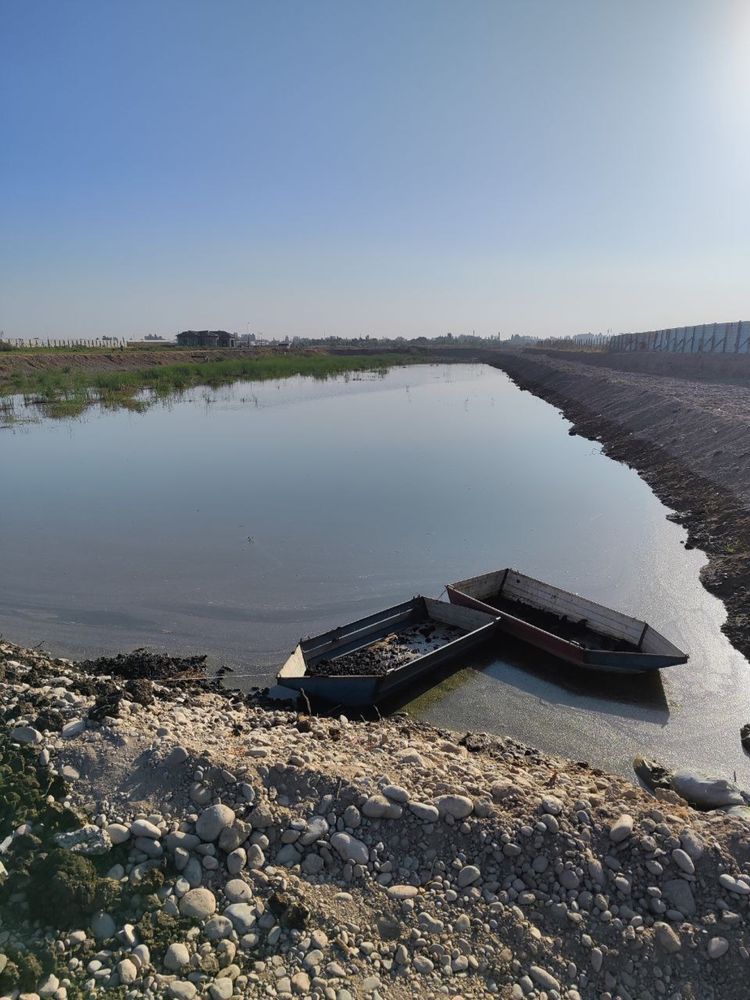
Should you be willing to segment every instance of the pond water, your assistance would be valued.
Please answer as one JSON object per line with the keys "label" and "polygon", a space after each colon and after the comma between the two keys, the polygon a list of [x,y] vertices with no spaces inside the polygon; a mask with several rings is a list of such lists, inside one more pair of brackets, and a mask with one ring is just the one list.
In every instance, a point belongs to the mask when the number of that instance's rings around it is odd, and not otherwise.
{"label": "pond water", "polygon": [[737,731],[750,717],[750,671],[720,631],[724,607],[698,583],[703,554],[683,549],[684,531],[666,519],[668,512],[633,471],[604,457],[598,445],[567,434],[568,424],[553,407],[517,389],[503,373],[482,365],[411,367],[322,381],[300,378],[189,392],[181,399],[139,413],[94,411],[77,420],[18,424],[0,431],[0,632],[15,641],[78,657],[146,645],[171,651],[204,652],[234,668],[237,685],[268,684],[298,638],[373,612],[419,593],[437,597],[449,581],[508,565],[648,620],[691,654],[690,662],[653,677],[614,678],[579,672],[504,641],[474,656],[440,685],[413,700],[407,709],[448,728],[502,732],[539,747],[630,774],[632,756],[641,751],[672,764],[710,768],[750,783],[750,770]]}

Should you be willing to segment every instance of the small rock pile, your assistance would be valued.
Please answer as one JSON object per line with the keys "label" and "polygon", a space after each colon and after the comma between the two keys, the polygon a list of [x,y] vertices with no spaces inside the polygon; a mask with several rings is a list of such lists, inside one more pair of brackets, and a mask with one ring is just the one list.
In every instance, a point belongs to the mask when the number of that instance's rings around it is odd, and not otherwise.
{"label": "small rock pile", "polygon": [[[547,756],[500,737],[465,741],[401,715],[373,723],[311,717],[259,707],[240,694],[152,685],[152,701],[120,698],[117,716],[89,717],[98,692],[86,687],[76,666],[0,643],[2,719],[12,746],[38,763],[61,788],[53,802],[77,821],[64,830],[47,828],[43,810],[17,822],[0,844],[0,997],[179,998],[310,997],[319,1000],[497,997],[538,1000],[736,1000],[746,997],[750,960],[750,838],[745,820],[722,813],[696,813],[674,795],[660,802],[615,775]],[[39,729],[38,720],[59,717],[60,726]],[[42,885],[56,904],[44,912]],[[97,683],[124,685],[112,676]]]}

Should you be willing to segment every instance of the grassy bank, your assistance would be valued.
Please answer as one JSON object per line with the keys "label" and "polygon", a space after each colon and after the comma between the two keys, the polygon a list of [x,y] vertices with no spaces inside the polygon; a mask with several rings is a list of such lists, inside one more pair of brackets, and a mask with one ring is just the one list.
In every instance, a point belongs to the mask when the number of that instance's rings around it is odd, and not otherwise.
{"label": "grassy bank", "polygon": [[259,381],[301,375],[322,379],[351,372],[370,370],[385,370],[392,366],[428,360],[420,355],[389,354],[366,356],[316,354],[269,355],[171,364],[133,370],[105,371],[78,369],[74,365],[35,372],[9,372],[0,383],[0,406],[8,407],[11,396],[22,396],[26,405],[36,406],[47,416],[60,418],[78,415],[93,404],[142,410],[155,401],[198,385],[214,388],[237,381]]}

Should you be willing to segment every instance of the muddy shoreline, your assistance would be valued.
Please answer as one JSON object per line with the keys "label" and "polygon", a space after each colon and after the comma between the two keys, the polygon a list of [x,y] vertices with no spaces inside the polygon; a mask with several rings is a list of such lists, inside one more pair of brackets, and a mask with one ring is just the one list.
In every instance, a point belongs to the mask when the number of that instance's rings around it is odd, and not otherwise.
{"label": "muddy shoreline", "polygon": [[750,658],[750,418],[750,390],[736,385],[700,384],[696,381],[622,371],[541,355],[505,354],[489,362],[507,373],[517,386],[553,404],[574,424],[570,431],[601,443],[605,454],[634,468],[664,504],[674,509],[673,519],[688,530],[688,546],[703,550],[710,560],[701,573],[702,584],[725,604],[728,614],[723,630],[736,649]]}

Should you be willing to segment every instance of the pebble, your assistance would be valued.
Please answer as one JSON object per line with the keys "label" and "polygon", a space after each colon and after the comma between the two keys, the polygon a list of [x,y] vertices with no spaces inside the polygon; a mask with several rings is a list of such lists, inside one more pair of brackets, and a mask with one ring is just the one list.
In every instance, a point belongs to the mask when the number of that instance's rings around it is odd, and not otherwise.
{"label": "pebble", "polygon": [[41,743],[43,739],[42,734],[36,729],[30,726],[18,726],[11,730],[10,736],[12,740],[18,743],[29,745],[37,745]]}
{"label": "pebble", "polygon": [[188,752],[185,747],[177,744],[170,752],[163,761],[164,766],[168,768],[174,768],[178,767],[188,759]]}
{"label": "pebble", "polygon": [[106,830],[110,837],[112,844],[118,845],[127,841],[130,837],[130,829],[123,824],[113,823],[106,826]]}
{"label": "pebble", "polygon": [[294,993],[304,995],[309,994],[310,988],[310,976],[305,972],[299,972],[291,977],[291,986]]}
{"label": "pebble", "polygon": [[99,911],[92,917],[90,925],[92,932],[97,940],[105,940],[113,937],[116,931],[116,925],[112,916],[105,912]]}
{"label": "pebble", "polygon": [[541,806],[542,812],[557,816],[563,811],[563,802],[555,796],[550,795],[545,797],[542,799]]}
{"label": "pebble", "polygon": [[80,719],[71,721],[64,725],[61,731],[62,738],[71,739],[81,734],[86,729],[86,724],[84,720]]}
{"label": "pebble", "polygon": [[203,922],[216,911],[217,905],[215,895],[208,888],[200,887],[191,889],[181,899],[179,903],[179,909],[182,916],[189,917]]}
{"label": "pebble", "polygon": [[404,787],[393,784],[387,784],[382,789],[383,795],[397,803],[405,804],[409,798],[409,793]]}
{"label": "pebble", "polygon": [[438,807],[427,803],[415,801],[408,804],[409,809],[416,817],[424,822],[433,823],[437,821],[440,815]]}
{"label": "pebble", "polygon": [[729,944],[728,940],[722,937],[717,936],[711,938],[708,943],[708,954],[711,959],[715,960],[723,956],[729,950]]}
{"label": "pebble", "polygon": [[138,964],[140,970],[149,967],[151,961],[150,954],[150,950],[146,944],[139,944],[132,948],[131,955],[132,959]]}
{"label": "pebble", "polygon": [[224,828],[231,827],[235,820],[235,812],[229,807],[223,804],[211,805],[202,811],[195,824],[196,834],[205,842],[216,841]]}
{"label": "pebble", "polygon": [[659,921],[654,924],[655,939],[657,944],[667,953],[672,954],[679,952],[682,949],[681,940],[678,934],[669,924]]}
{"label": "pebble", "polygon": [[662,888],[663,894],[674,906],[681,913],[688,918],[696,912],[696,904],[692,891],[688,882],[682,879],[673,879],[663,883]]}
{"label": "pebble", "polygon": [[254,908],[246,903],[231,903],[224,911],[224,915],[230,919],[236,931],[242,934],[249,932],[253,927],[256,921]]}
{"label": "pebble", "polygon": [[307,825],[307,829],[302,833],[299,839],[300,845],[305,847],[310,846],[315,843],[328,834],[329,830],[329,823],[321,816],[313,816]]}
{"label": "pebble", "polygon": [[161,832],[156,825],[145,819],[136,819],[130,825],[130,832],[133,837],[140,837],[158,840],[161,836]]}
{"label": "pebble", "polygon": [[169,945],[165,953],[164,960],[164,964],[167,969],[177,972],[188,965],[190,961],[190,953],[187,947],[184,943],[177,942]]}
{"label": "pebble", "polygon": [[224,977],[216,980],[208,986],[208,991],[212,1000],[230,1000],[234,992],[234,986],[232,980],[228,977]]}
{"label": "pebble", "polygon": [[558,879],[562,887],[568,890],[575,890],[579,888],[580,884],[580,880],[576,872],[571,869],[565,869],[559,874]]}
{"label": "pebble", "polygon": [[369,850],[366,844],[351,835],[344,832],[338,832],[330,838],[331,845],[343,860],[365,865],[369,859]]}
{"label": "pebble", "polygon": [[719,876],[719,882],[721,886],[729,891],[739,895],[750,895],[750,886],[745,882],[739,880],[727,873],[724,873]]}
{"label": "pebble", "polygon": [[392,885],[387,890],[387,895],[391,898],[398,900],[412,899],[418,895],[419,891],[417,887],[410,885]]}
{"label": "pebble", "polygon": [[226,861],[227,869],[231,875],[236,875],[244,868],[247,861],[247,854],[243,848],[237,848],[228,855]]}
{"label": "pebble", "polygon": [[691,829],[684,829],[680,835],[681,846],[694,862],[698,861],[702,857],[704,850],[703,840]]}
{"label": "pebble", "polygon": [[559,981],[550,973],[546,970],[536,965],[532,965],[529,970],[530,977],[536,984],[546,990],[555,990],[559,992],[561,988]]}
{"label": "pebble", "polygon": [[350,804],[345,810],[343,817],[345,826],[350,829],[357,829],[361,824],[361,815],[359,809],[355,806]]}
{"label": "pebble", "polygon": [[228,881],[224,887],[224,896],[231,902],[249,902],[252,898],[252,889],[250,885],[242,879],[235,878]]}
{"label": "pebble", "polygon": [[634,822],[632,815],[626,813],[621,815],[610,828],[609,833],[610,840],[614,843],[620,843],[628,838],[632,834]]}
{"label": "pebble", "polygon": [[57,976],[51,973],[43,979],[38,988],[39,997],[52,996],[56,994],[60,986],[60,982]]}
{"label": "pebble", "polygon": [[421,954],[416,954],[412,960],[412,965],[416,972],[423,974],[430,974],[434,969],[434,963],[427,957]]}
{"label": "pebble", "polygon": [[197,993],[197,988],[194,983],[188,981],[174,980],[167,985],[168,995],[176,1000],[193,1000]]}
{"label": "pebble", "polygon": [[372,795],[367,800],[362,807],[361,811],[364,816],[376,819],[380,818],[393,819],[397,819],[401,817],[402,813],[402,807],[397,803],[391,801],[383,795]]}
{"label": "pebble", "polygon": [[674,863],[684,872],[691,875],[695,873],[695,866],[693,861],[689,854],[682,848],[677,848],[672,851],[671,857]]}
{"label": "pebble", "polygon": [[[733,995],[737,962],[750,961],[744,933],[750,879],[736,875],[745,865],[720,823],[693,813],[692,829],[684,826],[688,811],[669,802],[647,801],[638,790],[580,764],[568,769],[508,740],[492,737],[492,757],[477,744],[464,746],[401,716],[383,723],[350,723],[344,718],[300,716],[284,708],[259,710],[239,699],[169,689],[143,711],[125,707],[118,718],[85,728],[92,697],[60,685],[51,705],[82,726],[77,745],[54,733],[48,739],[56,774],[73,767],[56,757],[62,746],[83,777],[66,790],[66,805],[92,818],[89,831],[71,830],[70,849],[100,840],[125,847],[97,867],[121,883],[124,906],[90,916],[91,927],[48,936],[60,970],[35,984],[39,995],[65,1000],[65,991],[92,997],[119,987],[125,997],[230,1000],[253,996],[388,1000],[394,994],[453,1000],[484,996],[578,1000],[595,994],[603,1000],[676,1000],[688,970],[697,992]],[[163,781],[161,798],[145,787],[143,801],[128,808],[119,771],[95,780],[95,791],[84,787],[93,761],[99,769],[116,747],[126,760],[149,759],[149,781]],[[166,920],[155,939],[153,968],[140,914],[157,899]],[[227,756],[201,745],[210,733],[220,748],[232,740],[261,749],[264,756]],[[34,831],[26,824],[0,838],[1,874],[13,863],[13,837]],[[14,944],[12,932],[0,928],[0,970]],[[172,745],[180,731],[190,733],[191,751]],[[147,879],[154,868],[166,877],[155,891]],[[8,685],[0,681],[0,693],[12,708],[25,689],[7,700]],[[426,748],[416,759],[403,740]],[[700,919],[687,924],[700,903]],[[725,823],[739,831],[740,819]],[[715,862],[730,870],[718,875]]]}
{"label": "pebble", "polygon": [[216,914],[209,919],[202,928],[202,933],[210,940],[221,940],[229,937],[232,931],[232,922],[225,916]]}
{"label": "pebble", "polygon": [[469,816],[473,811],[473,801],[466,796],[450,794],[439,796],[435,801],[440,817],[450,816],[456,819],[463,819]]}
{"label": "pebble", "polygon": [[473,865],[467,865],[460,870],[458,876],[457,883],[460,888],[466,887],[476,882],[481,879],[481,872],[479,868]]}

